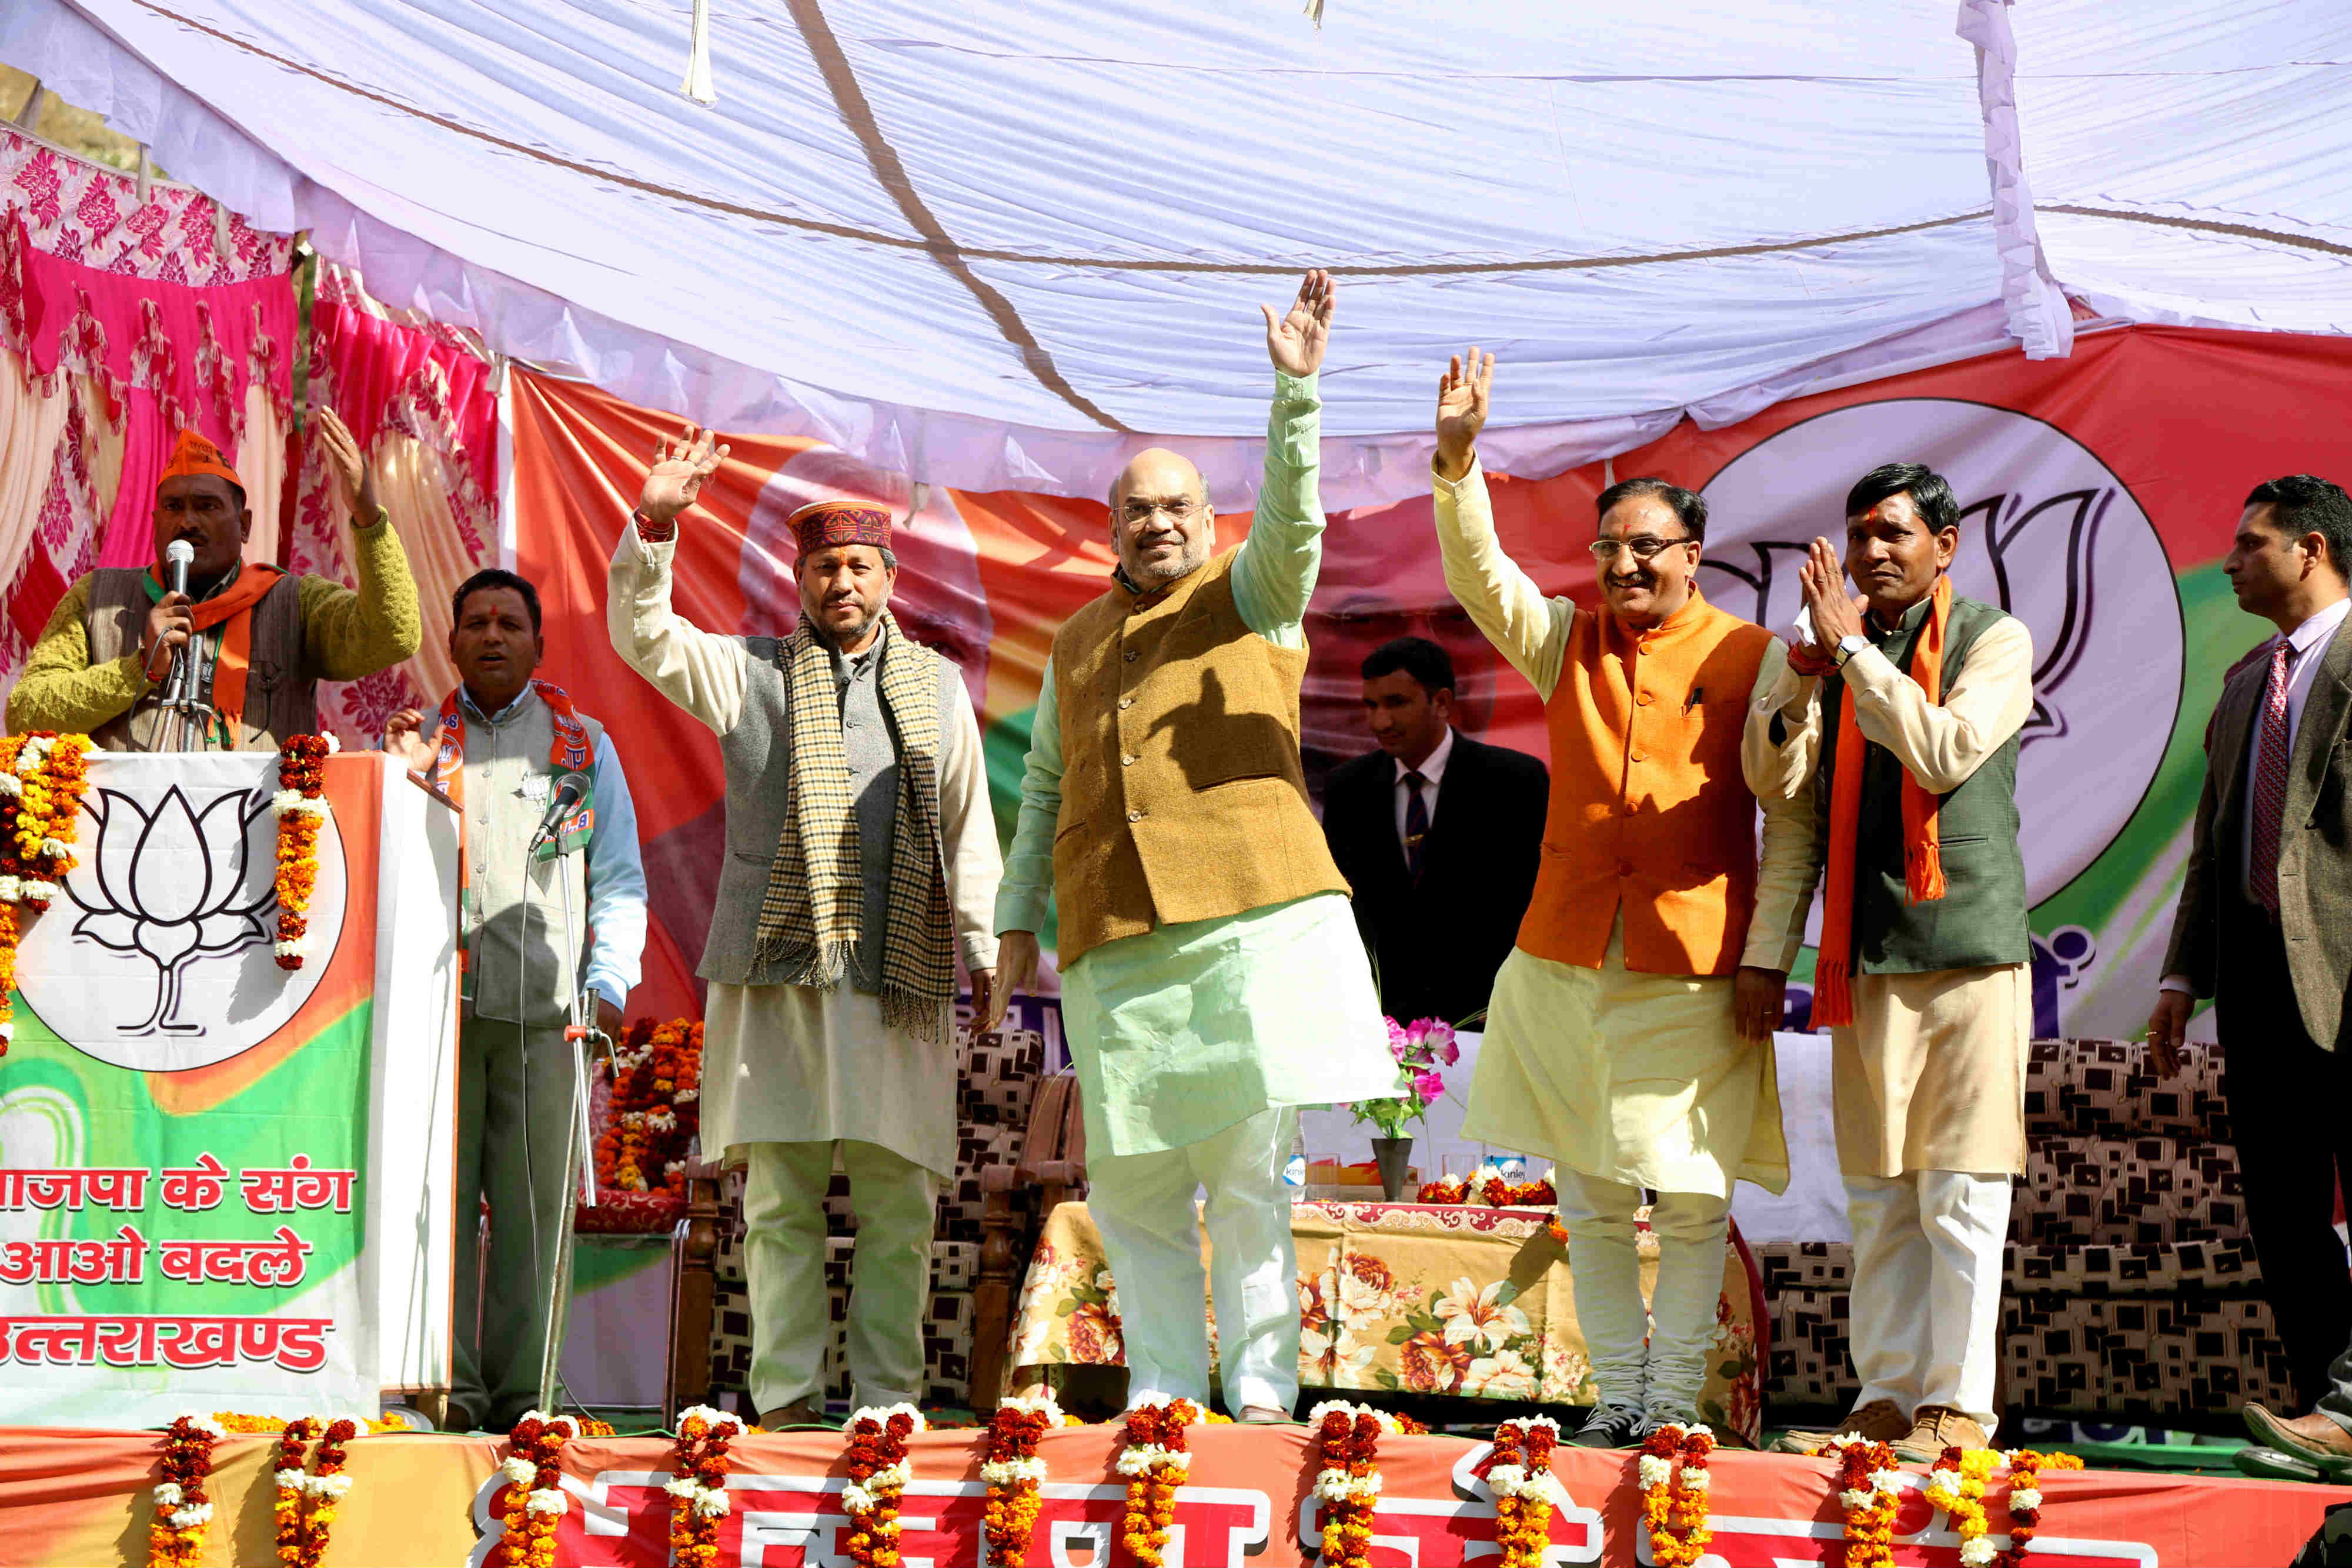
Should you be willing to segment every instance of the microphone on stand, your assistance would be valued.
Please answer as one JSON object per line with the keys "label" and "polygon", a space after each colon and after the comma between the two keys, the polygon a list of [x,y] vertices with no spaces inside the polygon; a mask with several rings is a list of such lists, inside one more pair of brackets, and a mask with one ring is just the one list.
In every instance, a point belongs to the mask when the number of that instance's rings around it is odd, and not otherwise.
{"label": "microphone on stand", "polygon": [[591,792],[592,781],[586,774],[572,770],[561,776],[553,788],[548,806],[530,842],[530,852],[535,853],[540,848],[554,840],[562,821]]}
{"label": "microphone on stand", "polygon": [[[173,538],[165,548],[164,555],[172,593],[186,596],[188,574],[194,554],[192,545],[184,538]],[[184,643],[174,647],[172,668],[162,701],[165,707],[178,707],[194,694],[187,690],[189,674],[188,644]]]}

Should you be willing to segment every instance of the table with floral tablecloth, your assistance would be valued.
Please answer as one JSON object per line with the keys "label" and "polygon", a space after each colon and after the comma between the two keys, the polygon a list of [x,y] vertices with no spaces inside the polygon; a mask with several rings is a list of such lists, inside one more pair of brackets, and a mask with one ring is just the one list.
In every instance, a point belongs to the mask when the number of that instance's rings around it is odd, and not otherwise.
{"label": "table with floral tablecloth", "polygon": [[[1549,1233],[1546,1212],[1475,1207],[1315,1201],[1293,1206],[1301,1322],[1301,1387],[1379,1390],[1575,1406],[1591,1405],[1595,1396],[1573,1304],[1568,1248]],[[1085,1203],[1063,1203],[1047,1218],[1020,1297],[1011,1357],[1016,1382],[1034,1382],[1042,1368],[1056,1365],[1121,1365],[1124,1358],[1117,1292]],[[1699,1413],[1719,1433],[1754,1445],[1760,1430],[1763,1312],[1759,1278],[1735,1227],[1727,1243],[1717,1333]],[[1644,1299],[1655,1280],[1655,1242],[1645,1228],[1640,1236]]]}

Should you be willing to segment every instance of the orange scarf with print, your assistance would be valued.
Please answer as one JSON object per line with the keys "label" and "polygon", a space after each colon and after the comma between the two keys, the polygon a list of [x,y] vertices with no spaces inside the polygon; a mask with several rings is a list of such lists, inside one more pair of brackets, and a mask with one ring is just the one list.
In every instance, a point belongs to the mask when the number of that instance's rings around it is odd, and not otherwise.
{"label": "orange scarf with print", "polygon": [[[1853,928],[1861,800],[1868,745],[1857,723],[1852,685],[1841,681],[1843,695],[1828,825],[1828,849],[1823,915],[1811,1019],[1815,1026],[1852,1024]],[[1906,769],[1901,784],[1906,894],[1912,904],[1940,900],[1946,894],[1938,827],[1939,798],[1924,788]],[[1932,593],[1931,605],[1912,654],[1909,673],[1931,706],[1941,702],[1943,659],[1953,591],[1948,576],[1939,576]]]}
{"label": "orange scarf with print", "polygon": [[[251,644],[252,610],[284,574],[277,566],[247,561],[241,564],[235,580],[211,596],[190,605],[194,632],[198,636],[214,627],[226,622],[213,669],[211,701],[215,712],[235,727],[242,726]],[[169,593],[167,581],[151,566],[148,573],[158,589]],[[240,727],[230,729],[232,737],[241,734]]]}

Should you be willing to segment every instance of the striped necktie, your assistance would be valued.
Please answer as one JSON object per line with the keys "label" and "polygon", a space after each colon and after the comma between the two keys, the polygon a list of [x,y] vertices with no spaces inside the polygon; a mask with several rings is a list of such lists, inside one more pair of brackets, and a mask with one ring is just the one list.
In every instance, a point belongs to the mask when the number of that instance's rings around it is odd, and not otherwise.
{"label": "striped necktie", "polygon": [[2294,652],[2291,643],[2283,636],[2273,649],[2258,737],[2252,802],[2250,887],[2255,900],[2274,915],[2279,907],[2278,864],[2288,759],[2289,734],[2289,673]]}

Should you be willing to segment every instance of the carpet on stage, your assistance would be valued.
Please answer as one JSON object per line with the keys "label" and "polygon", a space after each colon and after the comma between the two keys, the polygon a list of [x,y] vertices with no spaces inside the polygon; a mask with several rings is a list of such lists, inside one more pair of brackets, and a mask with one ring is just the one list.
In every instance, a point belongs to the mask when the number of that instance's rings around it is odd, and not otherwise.
{"label": "carpet on stage", "polygon": [[[2352,1489],[2127,1472],[2043,1472],[2043,1514],[2032,1555],[2064,1568],[2180,1568],[2291,1563],[2333,1506],[2352,1503]],[[157,1451],[154,1433],[17,1428],[0,1431],[0,1565],[143,1564]],[[326,1565],[478,1564],[488,1553],[505,1445],[484,1438],[395,1435],[354,1442],[348,1469],[355,1482],[335,1521]],[[1196,1427],[1190,1483],[1179,1492],[1169,1563],[1238,1568],[1314,1563],[1314,1442],[1307,1428]],[[781,1568],[846,1563],[842,1440],[825,1434],[746,1437],[734,1443],[719,1561]],[[1378,1455],[1383,1487],[1374,1529],[1376,1568],[1446,1568],[1493,1562],[1494,1503],[1473,1472],[1486,1446],[1463,1437],[1386,1437]],[[1840,1562],[1841,1517],[1832,1466],[1821,1461],[1722,1450],[1714,1458],[1711,1557],[1732,1568]],[[667,1441],[643,1437],[580,1439],[564,1448],[564,1485],[572,1502],[557,1539],[557,1564],[663,1568],[668,1554]],[[1099,1426],[1051,1431],[1039,1448],[1049,1467],[1030,1563],[1055,1568],[1109,1568],[1124,1491],[1114,1469],[1119,1429]],[[981,1433],[927,1434],[910,1444],[914,1479],[903,1501],[901,1550],[907,1568],[969,1568],[981,1563]],[[1633,1563],[1641,1525],[1634,1455],[1560,1448],[1554,1468],[1570,1503],[1554,1515],[1551,1563]],[[216,1564],[274,1561],[270,1437],[233,1437],[219,1443],[211,1490],[217,1512],[203,1561]],[[1898,1564],[1958,1564],[1958,1539],[1918,1491],[1916,1469],[1895,1528]],[[2006,1474],[1996,1474],[1986,1498],[1994,1546],[2007,1546]]]}

